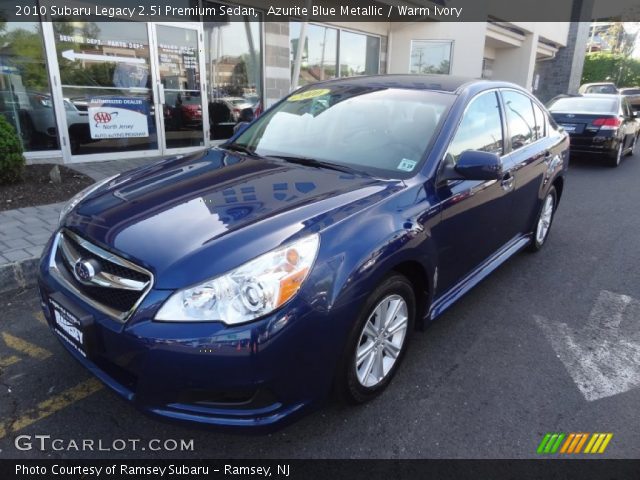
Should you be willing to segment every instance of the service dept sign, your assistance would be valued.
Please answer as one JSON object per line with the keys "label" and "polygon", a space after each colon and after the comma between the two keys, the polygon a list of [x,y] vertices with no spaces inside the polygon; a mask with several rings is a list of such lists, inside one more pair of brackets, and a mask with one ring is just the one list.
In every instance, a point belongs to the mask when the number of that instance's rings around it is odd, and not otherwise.
{"label": "service dept sign", "polygon": [[148,121],[149,115],[149,103],[146,99],[126,97],[102,97],[90,99],[88,109],[91,139],[103,139],[149,137]]}

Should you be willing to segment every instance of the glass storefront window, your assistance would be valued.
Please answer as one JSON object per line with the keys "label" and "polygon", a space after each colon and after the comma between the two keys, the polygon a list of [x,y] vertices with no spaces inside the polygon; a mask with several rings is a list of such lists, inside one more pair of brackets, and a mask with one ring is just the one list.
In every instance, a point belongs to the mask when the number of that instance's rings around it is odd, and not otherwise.
{"label": "glass storefront window", "polygon": [[[233,133],[233,128],[238,121],[247,120],[260,112],[263,106],[262,85],[262,49],[260,31],[261,21],[241,15],[222,18],[218,22],[204,23],[204,36],[206,67],[209,80],[209,102],[208,106],[210,129],[210,138],[213,140],[229,138]],[[214,5],[208,1],[206,5]]]}
{"label": "glass storefront window", "polygon": [[414,40],[411,43],[410,73],[417,74],[449,74],[451,62],[452,42],[448,41]]}
{"label": "glass storefront window", "polygon": [[158,148],[158,138],[155,123],[155,111],[151,83],[150,58],[147,25],[143,23],[99,22],[56,22],[54,28],[63,95],[72,154],[91,154],[109,152],[143,150],[154,150]]}
{"label": "glass storefront window", "polygon": [[24,151],[59,150],[57,129],[48,77],[41,27],[38,22],[1,22],[0,27],[0,112],[16,130],[22,140]]}
{"label": "glass storefront window", "polygon": [[[303,51],[298,85],[300,86],[337,77],[337,58],[338,30],[332,28],[311,24],[307,24],[306,33],[306,39]],[[295,59],[299,40],[301,23],[297,22],[290,22],[290,35],[292,66]]]}
{"label": "glass storefront window", "polygon": [[[307,23],[305,44],[302,56],[298,85],[300,86],[342,76],[370,75],[379,73],[380,51],[380,38],[373,36]],[[300,35],[301,22],[290,22],[290,34],[292,74]]]}
{"label": "glass storefront window", "polygon": [[346,31],[342,31],[340,35],[340,75],[345,76],[366,75],[377,74],[379,70],[380,38]]}

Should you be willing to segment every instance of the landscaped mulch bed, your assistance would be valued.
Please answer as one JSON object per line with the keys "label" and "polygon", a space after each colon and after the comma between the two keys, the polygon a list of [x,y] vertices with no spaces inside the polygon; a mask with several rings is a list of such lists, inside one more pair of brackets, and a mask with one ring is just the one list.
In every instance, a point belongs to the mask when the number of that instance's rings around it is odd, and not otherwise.
{"label": "landscaped mulch bed", "polygon": [[40,164],[38,165],[27,165],[24,170],[23,181],[15,184],[0,184],[0,211],[55,203],[67,200],[76,193],[93,183],[94,179],[59,164],[61,183],[53,183],[49,174],[55,164]]}

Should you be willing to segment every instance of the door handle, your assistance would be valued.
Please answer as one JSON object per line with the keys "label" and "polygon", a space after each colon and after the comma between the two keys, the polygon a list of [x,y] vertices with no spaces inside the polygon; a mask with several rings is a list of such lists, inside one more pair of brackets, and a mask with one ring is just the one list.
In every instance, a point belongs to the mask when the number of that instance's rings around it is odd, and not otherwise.
{"label": "door handle", "polygon": [[501,185],[504,191],[509,191],[513,189],[514,183],[514,177],[510,174],[512,173],[506,173],[503,178],[501,182]]}

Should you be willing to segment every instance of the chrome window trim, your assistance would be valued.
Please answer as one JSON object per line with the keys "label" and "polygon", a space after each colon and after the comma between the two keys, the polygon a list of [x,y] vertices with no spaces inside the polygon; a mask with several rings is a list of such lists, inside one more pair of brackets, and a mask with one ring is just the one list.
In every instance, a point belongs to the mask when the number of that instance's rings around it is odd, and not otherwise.
{"label": "chrome window trim", "polygon": [[[61,284],[75,295],[97,310],[107,315],[120,323],[125,323],[137,309],[144,300],[150,291],[155,281],[155,278],[152,272],[131,262],[101,248],[96,246],[75,234],[67,230],[59,230],[55,235],[52,243],[50,255],[48,263],[50,274]],[[105,260],[136,271],[149,276],[149,282],[133,282],[145,284],[143,289],[134,289],[129,285],[113,287],[128,290],[134,290],[142,292],[140,296],[133,306],[129,310],[124,312],[114,309],[92,299],[82,292],[74,285],[68,281],[60,270],[56,261],[56,257],[59,249],[63,255],[67,255],[67,252],[60,248],[64,235],[67,235],[79,244],[97,256]],[[114,275],[108,275],[113,278],[120,278]],[[104,285],[94,284],[99,287]],[[123,279],[130,282],[133,280]],[[84,283],[90,285],[90,283]]]}

